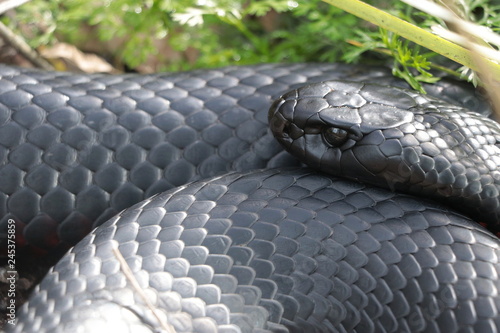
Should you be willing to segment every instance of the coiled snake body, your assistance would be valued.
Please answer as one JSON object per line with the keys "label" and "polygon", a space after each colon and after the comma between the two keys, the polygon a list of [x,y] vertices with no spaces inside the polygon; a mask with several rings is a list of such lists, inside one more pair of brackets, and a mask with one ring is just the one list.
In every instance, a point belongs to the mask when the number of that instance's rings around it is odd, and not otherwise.
{"label": "coiled snake body", "polygon": [[[472,113],[456,115],[460,107],[402,90],[358,83],[331,81],[293,90],[275,103],[269,113],[271,127],[286,148],[312,166],[363,181],[359,182],[328,176],[298,166],[299,162],[282,150],[266,128],[270,100],[306,82],[342,79],[396,83],[384,70],[342,65],[303,65],[297,64],[232,68],[172,75],[130,76],[89,76],[26,71],[5,67],[0,70],[0,113],[3,123],[0,132],[3,157],[0,186],[3,213],[2,230],[11,218],[21,230],[20,243],[47,249],[76,242],[95,225],[111,219],[82,240],[51,270],[21,310],[14,332],[138,331],[229,332],[499,332],[500,243],[496,237],[466,217],[439,204],[365,184],[373,184],[425,195],[439,196],[497,231],[498,209],[499,126]],[[113,247],[122,254],[155,313],[142,301],[137,289],[121,271]],[[446,83],[433,89],[436,95],[452,90],[449,99],[470,104],[473,100],[460,87]],[[248,172],[229,174],[182,185],[192,180],[217,175],[231,170]],[[179,186],[145,200],[140,200],[173,187]]]}

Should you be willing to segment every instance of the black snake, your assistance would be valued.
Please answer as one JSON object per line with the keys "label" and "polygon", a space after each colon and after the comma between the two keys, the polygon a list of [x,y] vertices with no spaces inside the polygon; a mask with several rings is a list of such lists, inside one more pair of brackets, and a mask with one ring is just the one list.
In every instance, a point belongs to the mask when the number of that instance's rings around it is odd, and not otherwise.
{"label": "black snake", "polygon": [[[274,141],[266,123],[271,100],[306,83],[342,79],[401,85],[384,70],[361,66],[298,64],[237,67],[177,74],[108,76],[41,72],[5,67],[0,68],[0,144],[3,164],[0,169],[0,206],[3,233],[9,220],[15,220],[20,245],[49,251],[78,242],[92,227],[110,219],[74,247],[48,274],[19,313],[14,332],[67,332],[107,330],[114,331],[154,332],[171,327],[177,332],[495,332],[500,330],[499,239],[466,217],[436,203],[357,182],[325,175],[303,168]],[[332,81],[290,91],[270,109],[271,126],[287,149],[315,167],[388,188],[448,198],[448,202],[497,230],[499,152],[500,130],[496,124],[451,104],[402,90],[365,84]],[[464,87],[444,81],[430,91],[455,103],[484,108]],[[156,310],[155,317],[121,270],[112,248],[117,247],[130,267],[140,287]]]}

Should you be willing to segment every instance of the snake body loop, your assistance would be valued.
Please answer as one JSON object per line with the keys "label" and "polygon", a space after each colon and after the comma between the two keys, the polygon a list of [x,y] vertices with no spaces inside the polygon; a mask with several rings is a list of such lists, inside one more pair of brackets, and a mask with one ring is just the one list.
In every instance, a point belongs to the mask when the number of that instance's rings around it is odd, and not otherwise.
{"label": "snake body loop", "polygon": [[[152,195],[195,180],[231,171],[242,171],[260,168],[299,165],[275,141],[267,127],[267,112],[272,101],[288,90],[308,82],[347,77],[360,80],[374,79],[387,84],[400,84],[386,69],[343,65],[296,64],[292,65],[264,65],[249,67],[229,67],[221,69],[172,74],[140,75],[83,75],[0,67],[0,141],[2,157],[0,168],[0,229],[3,233],[1,249],[6,249],[8,219],[15,219],[18,244],[46,250],[75,244],[94,228],[122,210]],[[464,92],[467,88],[446,84],[433,90],[436,95],[448,90],[450,98],[483,109],[480,100]]]}
{"label": "snake body loop", "polygon": [[[0,142],[4,156],[0,186],[4,220],[13,218],[23,230],[23,243],[46,249],[78,241],[93,225],[102,224],[71,249],[35,289],[28,303],[19,310],[19,320],[11,332],[137,331],[141,332],[500,332],[500,284],[500,241],[474,221],[444,205],[379,187],[444,195],[450,202],[489,209],[481,218],[495,230],[498,198],[496,180],[498,125],[471,113],[456,114],[460,107],[403,90],[360,83],[332,81],[342,79],[396,83],[385,70],[343,65],[309,65],[295,64],[229,68],[170,75],[90,76],[27,71],[0,67]],[[431,89],[437,95],[482,109],[479,100],[447,81]],[[266,126],[269,115],[271,128],[285,148],[309,165],[364,181],[353,181],[297,166],[301,163],[282,150]],[[122,271],[112,248],[117,248],[129,266],[136,285]],[[303,82],[322,82],[302,88]],[[407,180],[406,171],[418,171]],[[267,112],[274,98],[282,97]]]}

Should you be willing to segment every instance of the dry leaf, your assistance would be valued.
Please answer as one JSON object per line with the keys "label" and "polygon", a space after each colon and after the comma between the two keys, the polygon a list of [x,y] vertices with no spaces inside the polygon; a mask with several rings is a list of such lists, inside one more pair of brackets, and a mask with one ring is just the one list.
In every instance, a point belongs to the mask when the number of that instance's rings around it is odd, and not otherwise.
{"label": "dry leaf", "polygon": [[72,45],[64,43],[58,43],[53,46],[41,48],[40,53],[43,57],[51,62],[57,70],[65,70],[74,72],[97,73],[115,73],[120,72],[102,58],[94,54],[90,54],[84,53]]}

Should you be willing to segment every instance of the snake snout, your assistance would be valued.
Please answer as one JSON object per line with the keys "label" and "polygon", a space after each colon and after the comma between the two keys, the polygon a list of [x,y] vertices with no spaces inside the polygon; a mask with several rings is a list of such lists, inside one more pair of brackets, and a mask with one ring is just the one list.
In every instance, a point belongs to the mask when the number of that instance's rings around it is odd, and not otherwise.
{"label": "snake snout", "polygon": [[268,118],[269,126],[274,135],[281,133],[289,123],[290,122],[286,119],[284,117],[279,111],[280,107],[282,106],[285,101],[284,100],[280,98],[280,99],[276,100],[271,106],[268,113]]}
{"label": "snake snout", "polygon": [[280,98],[273,103],[269,110],[268,117],[269,126],[273,134],[277,140],[286,145],[290,145],[294,140],[303,135],[303,131],[293,124],[293,111],[290,107],[290,103],[282,98]]}

